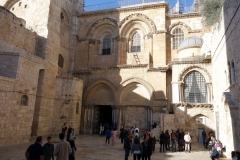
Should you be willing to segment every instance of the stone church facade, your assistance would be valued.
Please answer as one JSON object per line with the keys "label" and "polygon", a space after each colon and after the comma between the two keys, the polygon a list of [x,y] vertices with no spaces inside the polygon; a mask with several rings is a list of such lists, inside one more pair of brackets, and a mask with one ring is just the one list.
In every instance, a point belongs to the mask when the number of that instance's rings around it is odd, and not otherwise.
{"label": "stone church facade", "polygon": [[[146,129],[151,130],[151,125],[156,122],[158,127],[152,131],[157,134],[162,130],[181,128],[191,133],[194,141],[201,142],[201,132],[203,128],[216,131],[217,137],[227,145],[227,153],[228,157],[231,150],[237,149],[235,142],[228,144],[224,139],[227,134],[237,140],[238,136],[235,132],[238,126],[238,119],[237,114],[239,101],[238,90],[237,57],[221,66],[222,59],[227,55],[225,51],[218,52],[223,58],[217,58],[213,61],[215,49],[224,42],[214,41],[214,38],[220,35],[225,36],[224,25],[221,21],[218,31],[212,32],[212,28],[203,26],[201,16],[198,12],[198,1],[194,2],[191,12],[181,13],[177,7],[170,11],[168,3],[164,2],[147,3],[119,8],[95,11],[87,11],[83,9],[83,0],[47,0],[41,1],[21,0],[0,0],[0,60],[0,105],[1,111],[0,128],[6,131],[0,134],[0,145],[6,145],[20,143],[28,141],[30,136],[58,134],[61,130],[61,126],[64,122],[74,127],[77,133],[99,133],[99,123],[107,123],[118,129],[120,125],[131,126],[138,126],[142,132]],[[222,82],[218,78],[218,70],[219,66],[227,68],[225,74],[221,73],[223,78],[231,72],[231,87],[219,87]],[[227,15],[230,20],[235,14],[226,12],[222,16]],[[222,115],[227,119],[227,123],[220,123]],[[227,126],[231,126],[222,133],[218,130]],[[228,57],[234,57],[234,53],[230,51]],[[230,84],[228,80],[225,84]]]}

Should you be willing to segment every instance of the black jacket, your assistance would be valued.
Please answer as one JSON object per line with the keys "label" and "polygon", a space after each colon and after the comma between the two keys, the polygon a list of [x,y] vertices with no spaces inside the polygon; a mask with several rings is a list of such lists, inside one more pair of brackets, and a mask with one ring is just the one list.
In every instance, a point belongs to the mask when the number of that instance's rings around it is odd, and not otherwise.
{"label": "black jacket", "polygon": [[131,151],[131,140],[129,140],[128,136],[126,139],[125,137],[124,144],[124,149],[130,149]]}

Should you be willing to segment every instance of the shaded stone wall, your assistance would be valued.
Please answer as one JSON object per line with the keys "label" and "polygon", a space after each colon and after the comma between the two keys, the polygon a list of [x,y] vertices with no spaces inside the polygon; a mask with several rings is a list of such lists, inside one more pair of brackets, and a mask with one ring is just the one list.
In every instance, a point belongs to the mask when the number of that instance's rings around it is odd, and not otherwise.
{"label": "shaded stone wall", "polygon": [[79,133],[80,127],[81,110],[82,102],[82,95],[83,81],[76,78],[74,78],[70,76],[58,76],[57,79],[57,86],[62,86],[56,88],[56,100],[53,108],[54,112],[52,119],[53,123],[52,130],[52,134],[57,134],[61,133],[61,127],[63,123],[67,123],[65,124],[70,125],[75,129],[75,133]]}
{"label": "shaded stone wall", "polygon": [[[40,68],[41,59],[37,58],[33,58],[29,56],[25,56],[18,54],[9,53],[8,57],[18,57],[16,62],[18,70],[16,76],[11,78],[1,77],[1,85],[0,89],[1,95],[1,101],[0,105],[1,111],[1,127],[5,131],[1,134],[0,143],[2,145],[8,145],[26,142],[28,141],[30,137],[33,117],[34,108],[36,95],[36,90],[38,75],[38,71]],[[26,106],[21,104],[21,97],[25,94],[28,98],[28,102]],[[6,67],[13,63],[10,61],[6,61]]]}
{"label": "shaded stone wall", "polygon": [[[226,156],[230,158],[232,150],[240,150],[239,145],[240,142],[239,129],[239,110],[240,99],[239,94],[239,63],[239,40],[240,28],[239,23],[240,19],[239,14],[240,16],[239,6],[240,8],[240,1],[228,0],[224,4],[220,21],[213,28],[211,53],[212,57],[212,71],[213,82],[214,102],[213,101],[214,106],[215,118],[216,124],[217,136],[223,143],[226,147]],[[233,81],[233,75],[235,75],[235,81]]]}

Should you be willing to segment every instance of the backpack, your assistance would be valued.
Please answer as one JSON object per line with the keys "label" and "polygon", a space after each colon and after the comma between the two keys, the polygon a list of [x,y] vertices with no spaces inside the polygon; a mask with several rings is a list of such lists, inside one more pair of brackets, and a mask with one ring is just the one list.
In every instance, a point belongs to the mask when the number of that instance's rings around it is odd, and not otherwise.
{"label": "backpack", "polygon": [[177,139],[175,134],[173,132],[171,135],[171,140],[176,140]]}

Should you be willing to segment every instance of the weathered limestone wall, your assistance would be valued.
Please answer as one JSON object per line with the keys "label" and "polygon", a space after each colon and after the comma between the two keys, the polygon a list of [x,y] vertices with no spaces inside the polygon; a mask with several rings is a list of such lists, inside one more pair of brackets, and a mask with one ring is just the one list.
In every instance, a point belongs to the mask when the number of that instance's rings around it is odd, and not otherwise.
{"label": "weathered limestone wall", "polygon": [[[38,76],[38,72],[41,67],[42,60],[40,58],[24,55],[13,53],[1,53],[0,59],[3,60],[2,57],[8,57],[8,59],[5,59],[4,66],[10,66],[14,64],[17,66],[17,74],[13,77],[9,78],[5,77],[1,77],[0,89],[1,99],[0,107],[1,111],[1,128],[5,131],[1,133],[0,141],[0,145],[8,145],[26,142],[29,140],[31,132],[31,128],[33,117],[34,108],[36,95],[36,89]],[[21,105],[21,98],[25,94],[28,98],[28,102],[27,106]],[[8,76],[7,74],[3,76]]]}
{"label": "weathered limestone wall", "polygon": [[35,54],[35,50],[37,41],[37,34],[25,28],[23,24],[21,23],[20,19],[10,12],[4,8],[0,6],[0,29],[1,27],[0,34],[0,52],[9,52],[22,53],[26,53]]}
{"label": "weathered limestone wall", "polygon": [[[216,124],[217,136],[223,143],[223,145],[226,145],[226,156],[230,158],[232,150],[240,150],[239,145],[240,141],[239,130],[239,115],[240,113],[239,108],[240,100],[239,87],[240,74],[239,70],[240,68],[238,63],[240,59],[239,52],[240,48],[239,44],[240,28],[239,24],[240,18],[239,19],[240,11],[239,9],[240,5],[240,1],[228,0],[224,3],[223,10],[221,16],[221,21],[213,27],[212,44],[211,52],[212,58],[212,70],[213,84],[214,100],[213,102],[214,106],[215,118]],[[233,76],[235,73],[235,81],[233,81],[234,77]]]}
{"label": "weathered limestone wall", "polygon": [[60,86],[56,88],[56,100],[53,108],[54,112],[52,119],[53,123],[52,130],[52,135],[61,133],[61,128],[62,124],[66,122],[68,126],[69,125],[70,125],[75,129],[75,133],[79,133],[80,127],[81,110],[82,102],[82,97],[83,81],[79,79],[71,77],[72,76],[58,76],[57,79],[57,86]]}

